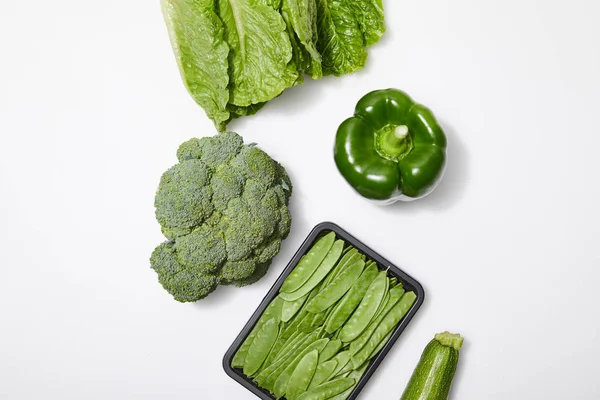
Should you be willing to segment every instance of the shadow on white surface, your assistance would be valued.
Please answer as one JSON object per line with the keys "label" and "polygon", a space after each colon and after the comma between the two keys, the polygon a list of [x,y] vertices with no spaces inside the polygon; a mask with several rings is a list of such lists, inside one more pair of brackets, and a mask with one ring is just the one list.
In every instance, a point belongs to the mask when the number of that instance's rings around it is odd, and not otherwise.
{"label": "shadow on white surface", "polygon": [[343,77],[328,76],[315,80],[306,75],[304,83],[287,89],[283,93],[266,104],[264,108],[281,115],[287,115],[291,116],[302,115],[306,115],[306,110],[318,107],[326,91],[338,87],[344,83]]}
{"label": "shadow on white surface", "polygon": [[226,302],[228,297],[231,297],[231,291],[239,288],[232,285],[219,285],[213,292],[203,299],[192,303],[194,307],[205,309],[210,309],[222,305]]}
{"label": "shadow on white surface", "polygon": [[[319,99],[322,98],[327,89],[335,87],[336,83],[339,84],[341,79],[333,77],[325,77],[318,80],[314,80],[307,76],[303,84],[292,87],[285,90],[278,96],[268,101],[266,105],[254,115],[235,119],[228,124],[227,129],[236,132],[244,132],[247,128],[252,122],[261,115],[264,119],[270,115],[295,117],[299,115],[307,115],[307,110],[315,108],[319,106]],[[285,134],[286,126],[281,126],[281,134]]]}

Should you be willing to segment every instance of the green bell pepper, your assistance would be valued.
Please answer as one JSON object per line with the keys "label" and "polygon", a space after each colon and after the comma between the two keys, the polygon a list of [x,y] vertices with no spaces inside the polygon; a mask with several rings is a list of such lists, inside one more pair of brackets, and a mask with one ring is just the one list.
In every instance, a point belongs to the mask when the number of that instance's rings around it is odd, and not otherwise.
{"label": "green bell pepper", "polygon": [[443,174],[446,157],[446,136],[430,110],[424,106],[416,103],[405,93],[396,89],[384,89],[370,92],[360,99],[356,106],[354,115],[346,120],[339,126],[335,140],[334,153],[335,162],[341,174],[358,193],[369,199],[378,200],[386,204],[392,203],[398,200],[408,201],[420,198],[430,193],[438,184]]}

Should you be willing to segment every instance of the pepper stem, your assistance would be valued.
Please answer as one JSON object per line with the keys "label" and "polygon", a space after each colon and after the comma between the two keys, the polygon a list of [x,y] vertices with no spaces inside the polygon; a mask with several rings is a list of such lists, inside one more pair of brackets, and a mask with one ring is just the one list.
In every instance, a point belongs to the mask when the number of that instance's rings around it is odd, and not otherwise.
{"label": "pepper stem", "polygon": [[378,137],[378,148],[384,157],[389,159],[396,160],[407,153],[411,148],[409,130],[406,125],[388,125],[380,130]]}
{"label": "pepper stem", "polygon": [[398,140],[403,141],[408,134],[408,127],[405,125],[399,125],[393,130],[394,135]]}

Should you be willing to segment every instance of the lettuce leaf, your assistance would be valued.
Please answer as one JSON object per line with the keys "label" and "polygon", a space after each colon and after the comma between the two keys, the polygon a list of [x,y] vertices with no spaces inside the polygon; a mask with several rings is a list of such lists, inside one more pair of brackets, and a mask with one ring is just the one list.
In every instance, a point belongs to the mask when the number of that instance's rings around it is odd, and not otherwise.
{"label": "lettuce leaf", "polygon": [[318,38],[317,47],[322,56],[323,73],[326,75],[331,74],[338,76],[348,73],[352,73],[362,68],[366,61],[367,55],[362,33],[354,14],[354,9],[349,0],[317,0],[317,20]]}
{"label": "lettuce leaf", "polygon": [[379,41],[379,40],[385,32],[384,14],[383,5],[381,0],[348,0],[353,10],[364,39],[364,44],[368,46],[372,45]]}
{"label": "lettuce leaf", "polygon": [[291,24],[290,18],[287,12],[281,10],[281,14],[285,21],[292,48],[292,62],[297,70],[299,71],[299,75],[296,81],[296,85],[302,84],[304,81],[304,71],[310,70],[311,66],[310,56],[306,50],[301,44]]}
{"label": "lettuce leaf", "polygon": [[215,6],[214,0],[161,0],[162,7],[172,46],[180,71],[185,86],[192,97],[205,111],[209,118],[213,120],[216,126],[220,130],[224,129],[226,122],[230,119],[230,115],[226,108],[229,98],[228,84],[229,80],[227,57],[230,49],[223,39],[224,33],[222,23],[214,10]]}
{"label": "lettuce leaf", "polygon": [[303,83],[305,73],[316,79],[332,74],[338,76],[362,69],[367,59],[366,47],[378,41],[385,31],[382,0],[160,0],[174,52],[185,86],[193,98],[213,121],[218,130],[223,131],[230,119],[256,113],[268,101],[280,95],[286,88]]}
{"label": "lettuce leaf", "polygon": [[281,12],[287,24],[292,27],[292,32],[289,33],[293,48],[299,41],[304,49],[300,51],[302,57],[311,60],[304,63],[304,69],[312,78],[317,79],[322,77],[321,56],[317,49],[318,34],[317,31],[317,11],[316,0],[282,0]]}
{"label": "lettuce leaf", "polygon": [[224,27],[224,37],[230,48],[229,57],[229,83],[230,97],[229,102],[237,106],[246,106],[267,101],[279,95],[282,91],[295,83],[299,74],[293,63],[290,63],[292,56],[292,48],[286,29],[286,24],[278,11],[272,7],[276,4],[258,0],[218,0],[218,12]]}
{"label": "lettuce leaf", "polygon": [[227,104],[227,109],[230,113],[232,119],[237,118],[241,116],[248,116],[253,115],[261,109],[266,103],[264,101],[263,103],[259,103],[246,106],[236,106],[232,104]]}

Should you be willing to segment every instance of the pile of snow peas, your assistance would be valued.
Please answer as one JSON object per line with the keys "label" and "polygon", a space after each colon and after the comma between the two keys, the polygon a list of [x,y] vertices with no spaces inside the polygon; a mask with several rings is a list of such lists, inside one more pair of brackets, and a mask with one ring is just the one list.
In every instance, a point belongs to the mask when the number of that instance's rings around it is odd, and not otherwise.
{"label": "pile of snow peas", "polygon": [[371,359],[375,357],[390,339],[396,327],[415,302],[417,296],[411,291],[405,292],[403,285],[356,249],[336,237],[333,231],[318,239],[306,254],[302,257],[283,283],[278,294],[267,307],[234,356],[231,367],[239,368],[260,387],[269,391],[277,398],[284,397],[288,400],[322,400],[327,399],[344,400],[351,394],[365,372]]}

